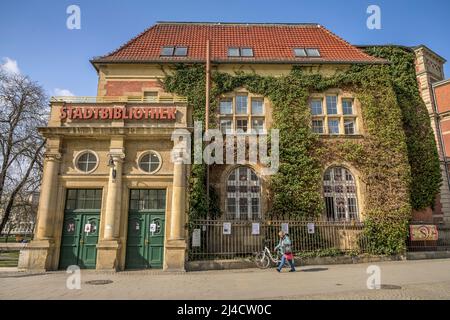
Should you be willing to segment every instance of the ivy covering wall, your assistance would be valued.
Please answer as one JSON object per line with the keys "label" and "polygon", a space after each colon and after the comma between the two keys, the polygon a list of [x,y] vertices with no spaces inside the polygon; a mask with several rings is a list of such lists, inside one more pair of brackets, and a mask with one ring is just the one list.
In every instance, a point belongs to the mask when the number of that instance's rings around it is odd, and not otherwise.
{"label": "ivy covering wall", "polygon": [[[407,232],[407,224],[412,208],[419,209],[431,205],[439,189],[440,175],[436,149],[426,109],[419,95],[415,79],[413,55],[398,48],[368,48],[371,54],[392,60],[393,64],[377,65],[355,65],[330,77],[311,72],[310,68],[295,67],[289,74],[281,77],[263,76],[252,73],[229,74],[216,72],[212,74],[211,105],[211,116],[215,113],[219,95],[243,87],[253,93],[264,96],[271,101],[273,113],[273,128],[280,129],[280,165],[278,173],[270,177],[271,208],[266,217],[296,218],[301,217],[316,217],[324,213],[324,200],[322,194],[322,179],[326,164],[347,162],[356,169],[364,186],[364,208],[360,208],[365,217],[365,232],[369,241],[370,252],[378,254],[391,254],[403,252]],[[361,114],[366,136],[347,139],[340,137],[320,137],[311,131],[311,117],[308,100],[311,94],[335,88],[352,92],[361,104]],[[180,65],[164,80],[165,91],[188,97],[188,103],[193,109],[194,120],[205,120],[205,74],[204,65]],[[189,210],[189,219],[208,217],[208,202],[206,198],[206,169],[204,165],[193,165],[190,177]],[[210,216],[221,214],[218,202],[210,199]],[[212,190],[213,198],[217,198]]]}

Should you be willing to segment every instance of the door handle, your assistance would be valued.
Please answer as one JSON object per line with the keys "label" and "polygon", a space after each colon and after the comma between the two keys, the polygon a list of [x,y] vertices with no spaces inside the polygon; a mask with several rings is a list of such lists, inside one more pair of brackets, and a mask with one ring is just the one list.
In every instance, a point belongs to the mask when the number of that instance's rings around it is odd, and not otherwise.
{"label": "door handle", "polygon": [[149,240],[147,238],[145,241],[145,245],[148,245],[149,244]]}
{"label": "door handle", "polygon": [[84,240],[82,238],[80,241],[80,244],[84,244]]}

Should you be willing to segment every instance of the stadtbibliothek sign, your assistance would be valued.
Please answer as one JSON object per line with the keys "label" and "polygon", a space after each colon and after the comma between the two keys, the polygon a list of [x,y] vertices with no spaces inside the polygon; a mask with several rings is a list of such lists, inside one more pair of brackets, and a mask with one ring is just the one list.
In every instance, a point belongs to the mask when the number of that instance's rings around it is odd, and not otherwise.
{"label": "stadtbibliothek sign", "polygon": [[121,107],[75,107],[63,106],[60,111],[60,119],[63,120],[69,119],[70,120],[127,120],[155,119],[160,120],[176,120],[176,107],[127,107],[129,108]]}

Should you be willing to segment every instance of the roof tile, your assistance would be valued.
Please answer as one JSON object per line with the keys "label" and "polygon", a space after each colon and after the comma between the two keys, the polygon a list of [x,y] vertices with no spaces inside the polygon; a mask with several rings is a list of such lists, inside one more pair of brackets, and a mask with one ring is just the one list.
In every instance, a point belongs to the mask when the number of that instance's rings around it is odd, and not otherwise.
{"label": "roof tile", "polygon": [[[358,49],[320,25],[314,24],[263,24],[177,23],[164,22],[156,24],[140,34],[110,54],[94,59],[93,62],[135,62],[158,61],[184,61],[189,62],[205,60],[206,52],[206,42],[210,39],[211,49],[211,60],[217,62],[245,61],[252,62],[344,62],[353,63],[357,62],[370,63],[384,62],[384,60],[373,57]],[[188,46],[188,53],[186,57],[160,57],[161,46]],[[232,46],[253,48],[254,57],[246,58],[231,58],[227,56],[227,48]],[[295,57],[293,51],[296,47],[303,48],[316,48],[320,50],[321,57]]]}

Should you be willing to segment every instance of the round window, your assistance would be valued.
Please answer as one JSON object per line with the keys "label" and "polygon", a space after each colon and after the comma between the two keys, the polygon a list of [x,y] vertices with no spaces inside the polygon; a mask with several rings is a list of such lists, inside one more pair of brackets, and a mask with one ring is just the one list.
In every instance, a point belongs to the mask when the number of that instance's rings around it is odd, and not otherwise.
{"label": "round window", "polygon": [[87,151],[80,154],[77,159],[76,164],[77,169],[85,173],[88,173],[92,171],[96,168],[98,161],[97,157],[93,152]]}
{"label": "round window", "polygon": [[144,154],[140,157],[139,164],[139,168],[144,171],[148,173],[153,173],[159,170],[161,164],[161,160],[159,156],[156,152],[151,151]]}

